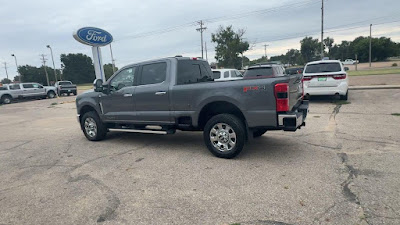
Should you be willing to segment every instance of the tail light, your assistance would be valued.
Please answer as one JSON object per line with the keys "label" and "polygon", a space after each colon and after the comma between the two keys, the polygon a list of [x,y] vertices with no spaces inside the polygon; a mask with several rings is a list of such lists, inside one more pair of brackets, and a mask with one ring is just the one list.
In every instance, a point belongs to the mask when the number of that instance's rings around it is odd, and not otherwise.
{"label": "tail light", "polygon": [[332,75],[332,76],[335,80],[346,79],[346,74],[339,74],[335,75]]}
{"label": "tail light", "polygon": [[303,76],[303,81],[309,81],[314,77],[311,76]]}
{"label": "tail light", "polygon": [[279,83],[275,85],[275,90],[274,88],[275,93],[276,103],[276,111],[279,112],[284,112],[289,111],[289,88],[288,83]]}

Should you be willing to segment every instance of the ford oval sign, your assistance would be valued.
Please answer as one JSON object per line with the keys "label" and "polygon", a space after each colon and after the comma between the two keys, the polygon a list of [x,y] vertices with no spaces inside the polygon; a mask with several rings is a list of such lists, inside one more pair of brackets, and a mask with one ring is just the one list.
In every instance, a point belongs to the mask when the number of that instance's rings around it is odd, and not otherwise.
{"label": "ford oval sign", "polygon": [[78,42],[88,45],[93,46],[104,46],[110,44],[113,40],[113,39],[112,35],[108,32],[102,29],[93,27],[83,27],[85,28],[81,28],[74,33],[73,36]]}

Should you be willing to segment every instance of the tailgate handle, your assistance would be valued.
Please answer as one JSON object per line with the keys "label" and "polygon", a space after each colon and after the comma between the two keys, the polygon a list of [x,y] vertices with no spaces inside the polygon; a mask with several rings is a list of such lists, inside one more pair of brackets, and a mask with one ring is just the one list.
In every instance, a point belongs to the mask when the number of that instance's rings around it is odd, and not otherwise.
{"label": "tailgate handle", "polygon": [[122,96],[127,97],[132,97],[134,95],[132,94],[125,94]]}

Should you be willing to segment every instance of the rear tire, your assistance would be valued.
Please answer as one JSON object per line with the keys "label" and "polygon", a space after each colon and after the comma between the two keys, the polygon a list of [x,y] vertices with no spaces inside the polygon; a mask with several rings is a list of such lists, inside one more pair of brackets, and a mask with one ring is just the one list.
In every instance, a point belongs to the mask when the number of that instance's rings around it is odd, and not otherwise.
{"label": "rear tire", "polygon": [[86,138],[91,141],[98,141],[103,140],[106,136],[107,132],[107,128],[104,123],[103,124],[96,112],[93,111],[89,111],[83,115],[81,121],[80,120],[81,126],[81,128]]}
{"label": "rear tire", "polygon": [[12,101],[12,97],[8,95],[3,95],[0,102],[4,104],[10,104]]}
{"label": "rear tire", "polygon": [[217,157],[224,158],[228,159],[236,157],[242,150],[244,146],[246,139],[246,128],[244,124],[240,119],[233,115],[229,114],[218,114],[220,115],[213,116],[206,124],[204,128],[203,135],[205,143],[210,152]]}
{"label": "rear tire", "polygon": [[76,90],[75,92],[72,93],[76,96],[77,94]]}
{"label": "rear tire", "polygon": [[55,97],[56,95],[57,94],[53,91],[49,91],[47,94],[47,97],[50,99]]}
{"label": "rear tire", "polygon": [[267,132],[267,130],[265,129],[256,129],[258,130],[254,130],[253,133],[253,137],[256,138],[261,136]]}
{"label": "rear tire", "polygon": [[342,96],[340,96],[340,99],[343,100],[348,100],[348,92],[347,90],[346,95]]}

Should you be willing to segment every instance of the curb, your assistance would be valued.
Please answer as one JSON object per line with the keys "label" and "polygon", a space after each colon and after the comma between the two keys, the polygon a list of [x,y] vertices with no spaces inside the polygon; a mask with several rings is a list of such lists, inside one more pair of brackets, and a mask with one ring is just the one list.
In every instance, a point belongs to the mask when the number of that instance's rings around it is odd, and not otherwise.
{"label": "curb", "polygon": [[372,86],[349,86],[349,90],[362,90],[379,89],[400,89],[400,85],[374,85]]}

